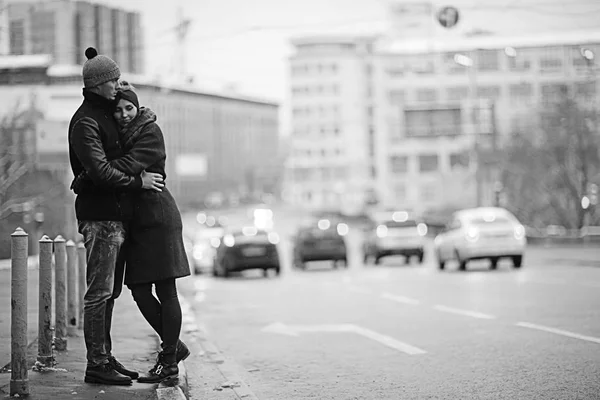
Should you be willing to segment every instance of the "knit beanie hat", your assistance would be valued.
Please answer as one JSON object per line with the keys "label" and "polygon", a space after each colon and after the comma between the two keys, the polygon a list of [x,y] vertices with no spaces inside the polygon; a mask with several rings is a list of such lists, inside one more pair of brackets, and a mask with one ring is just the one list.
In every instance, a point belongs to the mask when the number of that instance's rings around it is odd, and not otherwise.
{"label": "knit beanie hat", "polygon": [[117,103],[121,99],[127,100],[134,104],[137,109],[140,109],[138,97],[134,90],[134,87],[126,81],[122,81],[119,88],[116,99]]}
{"label": "knit beanie hat", "polygon": [[83,64],[83,79],[85,88],[90,88],[98,86],[104,83],[120,77],[120,71],[117,63],[107,56],[99,55],[96,49],[92,47],[86,49],[85,54],[88,60]]}

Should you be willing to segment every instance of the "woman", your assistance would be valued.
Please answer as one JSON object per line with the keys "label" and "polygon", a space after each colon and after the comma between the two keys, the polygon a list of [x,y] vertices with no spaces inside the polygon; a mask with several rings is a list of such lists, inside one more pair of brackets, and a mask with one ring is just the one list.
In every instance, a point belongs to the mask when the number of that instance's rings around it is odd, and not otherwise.
{"label": "woman", "polygon": [[[188,357],[190,353],[186,346],[179,340],[182,322],[182,315],[177,293],[175,279],[191,275],[182,238],[182,222],[180,213],[174,199],[165,186],[162,191],[144,190],[135,193],[134,206],[134,214],[125,243],[124,256],[126,260],[125,283],[130,289],[133,297],[143,315],[162,340],[162,349],[154,366],[147,375],[138,377],[138,382],[155,383],[178,376],[178,362]],[[138,175],[143,171],[161,173],[166,179],[165,166],[166,154],[163,134],[156,122],[156,116],[150,109],[139,106],[139,102],[136,94],[131,86],[123,82],[117,96],[114,117],[121,128],[121,144],[126,155],[122,158],[110,161],[111,166],[130,175]],[[153,285],[158,299],[152,294]]]}

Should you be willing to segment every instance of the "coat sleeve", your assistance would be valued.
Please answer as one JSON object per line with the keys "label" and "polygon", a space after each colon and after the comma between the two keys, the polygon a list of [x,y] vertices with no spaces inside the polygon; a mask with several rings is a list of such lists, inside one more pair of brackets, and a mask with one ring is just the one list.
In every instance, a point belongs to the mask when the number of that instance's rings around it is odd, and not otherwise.
{"label": "coat sleeve", "polygon": [[102,187],[136,189],[142,188],[142,181],[140,176],[130,176],[110,166],[107,159],[99,133],[99,127],[96,121],[91,118],[85,117],[75,123],[70,133],[70,141],[76,155],[94,184]]}
{"label": "coat sleeve", "polygon": [[164,139],[161,129],[157,124],[153,123],[145,126],[138,137],[133,142],[133,147],[127,151],[127,154],[119,158],[110,161],[111,166],[130,175],[138,175],[149,167],[155,164],[166,157],[166,153]]}

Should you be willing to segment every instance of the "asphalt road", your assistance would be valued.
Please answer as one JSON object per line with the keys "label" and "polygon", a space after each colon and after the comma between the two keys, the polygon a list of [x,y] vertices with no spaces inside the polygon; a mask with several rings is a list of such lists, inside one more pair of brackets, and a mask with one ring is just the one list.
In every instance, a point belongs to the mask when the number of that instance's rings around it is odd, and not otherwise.
{"label": "asphalt road", "polygon": [[[383,266],[363,265],[360,258],[358,236],[349,237],[352,254],[349,268],[332,269],[329,263],[314,263],[305,271],[292,270],[289,263],[289,245],[286,239],[280,246],[284,267],[281,277],[263,278],[261,273],[251,271],[229,279],[196,276],[182,281],[179,287],[184,299],[191,307],[186,313],[186,320],[198,324],[224,359],[223,379],[241,385],[246,391],[242,398],[283,399],[600,399],[600,267],[600,253],[595,249],[528,248],[522,270],[512,270],[510,262],[501,262],[498,270],[490,271],[484,261],[470,264],[469,271],[461,272],[452,267],[443,272],[437,270],[434,259],[429,252],[423,265],[405,264],[402,258],[383,259]],[[189,382],[200,382],[203,378],[188,367]],[[214,391],[214,398],[240,398]],[[200,398],[211,398],[205,390]]]}

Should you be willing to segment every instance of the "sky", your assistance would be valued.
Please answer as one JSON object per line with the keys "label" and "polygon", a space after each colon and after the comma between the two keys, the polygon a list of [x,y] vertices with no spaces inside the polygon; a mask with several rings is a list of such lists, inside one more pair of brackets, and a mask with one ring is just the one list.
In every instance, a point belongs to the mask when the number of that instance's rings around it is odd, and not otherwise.
{"label": "sky", "polygon": [[[127,0],[98,0],[113,6],[141,12],[145,30],[146,72],[154,76],[166,77],[178,71],[175,27],[179,8],[190,21],[184,64],[189,75],[193,76],[197,85],[210,89],[233,89],[242,93],[283,102],[287,88],[287,60],[293,51],[289,43],[291,37],[318,33],[349,32],[366,33],[387,30],[390,26],[389,10],[392,0]],[[500,35],[540,32],[557,32],[578,29],[600,30],[600,0],[457,0],[434,0],[434,9],[449,5],[458,8],[461,17],[459,24],[451,31],[438,27],[435,32],[440,37],[460,34],[471,29],[484,29]],[[416,1],[398,0],[393,3],[413,3]]]}

